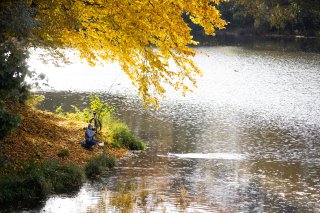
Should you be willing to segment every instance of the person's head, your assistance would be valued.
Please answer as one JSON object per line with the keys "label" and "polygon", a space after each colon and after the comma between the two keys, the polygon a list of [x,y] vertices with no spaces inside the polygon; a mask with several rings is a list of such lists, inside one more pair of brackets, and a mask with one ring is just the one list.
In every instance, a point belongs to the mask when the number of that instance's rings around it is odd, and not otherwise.
{"label": "person's head", "polygon": [[88,129],[92,130],[93,128],[93,126],[90,122],[88,125]]}

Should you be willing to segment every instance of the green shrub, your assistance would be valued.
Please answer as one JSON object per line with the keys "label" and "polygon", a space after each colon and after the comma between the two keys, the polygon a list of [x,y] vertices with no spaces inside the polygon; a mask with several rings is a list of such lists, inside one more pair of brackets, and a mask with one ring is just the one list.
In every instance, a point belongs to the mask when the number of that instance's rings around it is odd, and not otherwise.
{"label": "green shrub", "polygon": [[73,105],[70,106],[74,109],[75,112],[74,113],[68,112],[64,115],[68,118],[79,121],[83,121],[85,122],[89,119],[87,118],[86,117],[84,112],[83,112],[77,107]]}
{"label": "green shrub", "polygon": [[90,109],[95,112],[97,112],[100,120],[102,120],[110,118],[112,114],[115,110],[113,106],[106,102],[103,103],[97,95],[94,95],[90,97]]}
{"label": "green shrub", "polygon": [[12,129],[19,126],[20,122],[20,118],[18,116],[11,113],[5,109],[1,108],[0,109],[0,124],[1,122],[0,129],[0,140],[6,136],[6,135],[10,134]]}
{"label": "green shrub", "polygon": [[10,203],[19,201],[40,200],[46,198],[49,194],[54,193],[64,193],[69,192],[73,190],[77,190],[81,186],[85,179],[85,175],[83,170],[80,166],[74,165],[60,165],[54,161],[49,161],[41,163],[27,163],[23,165],[21,171],[17,172],[13,172],[4,176],[0,176],[0,205],[10,204]]}
{"label": "green shrub", "polygon": [[103,155],[92,158],[85,167],[85,172],[88,178],[94,178],[102,174],[105,169],[108,168],[113,168],[115,165],[115,158],[111,156]]}
{"label": "green shrub", "polygon": [[62,149],[62,151],[61,149],[57,155],[59,157],[63,157],[61,158],[65,157],[70,156],[70,151],[67,149]]}
{"label": "green shrub", "polygon": [[23,7],[23,4],[18,3],[5,8],[0,5],[1,12],[0,16],[2,17],[0,27],[0,86],[0,140],[11,132],[12,129],[18,126],[20,122],[20,118],[16,115],[14,115],[6,110],[4,106],[12,105],[12,103],[24,102],[29,95],[29,91],[30,87],[25,81],[25,77],[31,74],[29,70],[26,61],[28,57],[28,51],[23,42],[18,41],[17,38],[4,36],[5,34],[9,35],[11,32],[5,30],[11,30],[12,24],[7,23],[3,25],[3,18],[6,11],[14,10],[19,8],[19,6]]}
{"label": "green shrub", "polygon": [[38,105],[45,100],[45,97],[42,95],[30,95],[26,101],[26,105],[34,109]]}
{"label": "green shrub", "polygon": [[63,165],[65,166],[60,166],[56,168],[54,177],[52,178],[51,179],[52,186],[55,193],[65,193],[74,190],[76,190],[81,186],[85,179],[85,175],[83,170],[80,166],[74,165]]}
{"label": "green shrub", "polygon": [[8,175],[4,177],[1,177],[0,182],[0,204],[7,204],[11,202],[21,201],[25,200],[34,199],[41,199],[45,197],[49,194],[50,190],[49,186],[42,175],[30,174],[26,176],[19,176],[17,173],[12,175]]}
{"label": "green shrub", "polygon": [[71,119],[85,122],[89,122],[90,120],[93,116],[92,112],[97,112],[98,118],[102,123],[108,123],[112,116],[112,114],[115,110],[113,106],[112,106],[106,102],[103,103],[98,96],[94,95],[93,95],[91,96],[90,97],[90,108],[86,108],[81,111],[77,106],[71,105],[71,106],[74,110],[74,112],[70,112],[64,113],[61,106],[59,106],[56,110],[56,114],[60,115],[61,116],[66,116],[66,117]]}
{"label": "green shrub", "polygon": [[60,107],[57,107],[56,111],[55,109],[56,114],[60,116],[64,116],[64,113],[62,109],[62,106],[58,106]]}
{"label": "green shrub", "polygon": [[103,142],[106,140],[111,142],[116,147],[123,147],[127,148],[131,150],[145,150],[145,145],[141,139],[134,135],[134,133],[123,123],[114,118],[112,113],[116,110],[113,107],[107,103],[103,103],[98,96],[94,95],[90,97],[90,109],[86,108],[82,111],[78,108],[76,106],[72,106],[75,112],[71,113],[69,112],[63,113],[61,106],[57,108],[56,113],[60,115],[64,115],[68,118],[75,120],[86,122],[89,122],[93,115],[89,112],[97,112],[98,117],[102,125],[102,132],[107,132],[111,134],[107,137],[106,134],[101,134]]}
{"label": "green shrub", "polygon": [[113,124],[112,124],[110,136],[111,140],[114,144],[116,146],[121,147],[125,147],[131,150],[143,150],[145,149],[145,145],[142,141],[141,139],[134,135],[126,125],[122,123],[115,123]]}
{"label": "green shrub", "polygon": [[26,61],[29,56],[29,52],[22,42],[20,42],[15,38],[10,38],[5,41],[3,40],[4,36],[0,36],[0,71],[1,75],[0,82],[0,100],[8,103],[17,102],[24,102],[29,95],[29,91],[30,87],[25,81],[26,76],[31,74],[28,68]]}
{"label": "green shrub", "polygon": [[48,184],[49,184],[50,192],[55,193],[62,193],[67,192],[71,190],[76,190],[83,183],[85,179],[85,175],[82,168],[80,166],[71,164],[69,165],[61,165],[57,163],[59,162],[53,161],[48,161],[41,163],[31,163],[27,164],[24,168],[26,173],[43,176]]}

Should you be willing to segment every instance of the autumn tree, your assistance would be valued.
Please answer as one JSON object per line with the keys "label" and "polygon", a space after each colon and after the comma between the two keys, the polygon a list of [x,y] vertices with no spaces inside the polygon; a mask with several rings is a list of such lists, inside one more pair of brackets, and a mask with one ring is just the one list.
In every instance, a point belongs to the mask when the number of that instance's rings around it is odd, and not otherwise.
{"label": "autumn tree", "polygon": [[[190,29],[183,19],[183,15],[189,17],[192,22],[203,27],[207,34],[214,35],[216,28],[222,29],[226,23],[220,18],[220,14],[216,7],[220,2],[220,0],[79,0],[2,0],[0,4],[0,120],[2,129],[0,129],[0,139],[8,133],[10,129],[18,125],[19,119],[8,111],[6,106],[18,101],[24,101],[28,93],[28,86],[25,82],[25,78],[29,73],[26,62],[29,46],[47,48],[52,53],[56,53],[66,48],[78,51],[81,57],[93,65],[102,61],[112,62],[117,61],[132,81],[133,85],[137,87],[140,94],[146,104],[158,105],[158,98],[164,96],[166,85],[171,85],[174,89],[179,90],[184,94],[196,85],[196,76],[202,73],[191,59],[196,53],[190,46],[197,44],[190,34]],[[170,62],[176,66],[170,66]]]}
{"label": "autumn tree", "polygon": [[[158,98],[163,96],[166,92],[165,85],[170,85],[175,89],[184,93],[196,85],[195,77],[202,73],[191,59],[196,53],[190,46],[197,44],[190,34],[190,29],[181,15],[186,14],[193,22],[202,26],[207,34],[214,35],[216,28],[222,29],[226,23],[220,18],[220,14],[215,5],[219,4],[220,0],[139,0],[135,1],[127,0],[76,0],[72,1],[66,0],[33,0],[31,5],[37,10],[36,19],[39,23],[40,27],[33,32],[35,36],[34,44],[55,48],[71,48],[80,52],[81,57],[94,64],[100,61],[119,62],[123,70],[129,77],[143,99],[145,103],[158,104]],[[171,60],[175,67],[170,66]]]}

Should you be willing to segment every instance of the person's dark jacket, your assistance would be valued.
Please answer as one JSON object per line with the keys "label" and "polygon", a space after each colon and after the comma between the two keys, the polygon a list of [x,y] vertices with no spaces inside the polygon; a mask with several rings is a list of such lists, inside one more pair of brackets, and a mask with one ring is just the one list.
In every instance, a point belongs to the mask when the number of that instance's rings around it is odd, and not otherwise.
{"label": "person's dark jacket", "polygon": [[92,142],[93,140],[93,138],[95,134],[95,132],[88,128],[85,133],[85,136],[86,142]]}

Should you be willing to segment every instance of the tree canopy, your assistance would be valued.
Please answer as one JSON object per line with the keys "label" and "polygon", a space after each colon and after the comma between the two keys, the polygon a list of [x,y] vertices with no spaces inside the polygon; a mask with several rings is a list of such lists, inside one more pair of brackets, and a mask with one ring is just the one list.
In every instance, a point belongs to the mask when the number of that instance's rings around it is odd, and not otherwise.
{"label": "tree canopy", "polygon": [[[189,17],[192,22],[203,27],[207,34],[214,35],[216,28],[221,29],[227,23],[221,19],[221,15],[216,7],[221,0],[84,0],[0,0],[0,121],[2,125],[0,132],[0,139],[9,133],[12,128],[19,125],[19,119],[8,110],[6,106],[18,101],[23,102],[28,95],[29,86],[25,82],[25,77],[30,74],[26,61],[29,47],[40,47],[48,49],[53,53],[65,49],[71,49],[79,52],[81,57],[93,65],[102,61],[112,62],[117,61],[129,77],[143,99],[144,103],[158,105],[158,97],[165,96],[165,85],[170,85],[175,89],[184,93],[196,85],[195,77],[202,73],[192,61],[195,51],[189,46],[197,44],[190,34],[191,29],[185,21],[185,17]],[[169,65],[172,61],[176,68]]]}
{"label": "tree canopy", "polygon": [[250,30],[263,33],[274,31],[283,34],[312,35],[312,36],[319,35],[320,29],[320,0],[314,0],[302,1],[300,0],[231,0],[224,2],[218,7],[223,15],[223,18],[230,22],[227,29],[239,29],[244,33],[250,33]]}
{"label": "tree canopy", "polygon": [[[30,40],[33,45],[54,48],[70,48],[80,52],[80,56],[92,64],[102,61],[112,62],[117,61],[136,87],[145,103],[157,105],[159,97],[165,94],[165,84],[171,85],[174,89],[182,91],[183,94],[196,85],[195,77],[201,73],[190,57],[195,56],[195,51],[189,46],[197,44],[190,34],[191,29],[185,21],[182,15],[187,15],[193,22],[202,26],[207,34],[214,35],[216,27],[221,30],[226,24],[216,7],[221,0],[108,0],[33,0],[28,2],[31,9],[35,11],[35,19],[38,25],[32,29],[32,39]],[[174,62],[176,69],[168,65],[170,61]]]}

